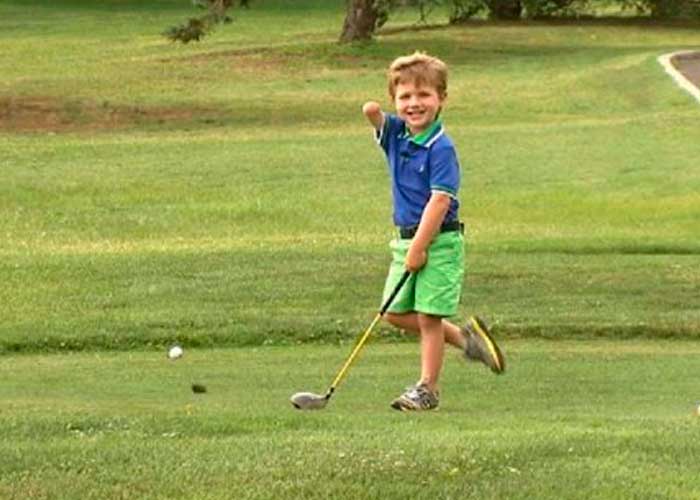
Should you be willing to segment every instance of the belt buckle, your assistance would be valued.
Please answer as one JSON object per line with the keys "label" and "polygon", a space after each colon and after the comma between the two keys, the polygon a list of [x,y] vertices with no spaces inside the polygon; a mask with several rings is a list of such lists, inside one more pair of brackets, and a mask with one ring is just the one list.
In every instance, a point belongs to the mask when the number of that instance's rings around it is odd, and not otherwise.
{"label": "belt buckle", "polygon": [[417,226],[405,226],[399,228],[399,234],[402,239],[410,239],[414,237],[417,230]]}

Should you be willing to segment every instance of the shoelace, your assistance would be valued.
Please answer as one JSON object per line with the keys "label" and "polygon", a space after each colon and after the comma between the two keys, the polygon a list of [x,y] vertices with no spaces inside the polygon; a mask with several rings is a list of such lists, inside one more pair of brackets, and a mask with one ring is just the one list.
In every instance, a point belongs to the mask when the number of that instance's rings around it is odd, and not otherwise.
{"label": "shoelace", "polygon": [[425,385],[421,384],[417,385],[406,387],[407,395],[412,399],[421,399],[421,400],[425,397],[437,397],[437,394],[433,394]]}

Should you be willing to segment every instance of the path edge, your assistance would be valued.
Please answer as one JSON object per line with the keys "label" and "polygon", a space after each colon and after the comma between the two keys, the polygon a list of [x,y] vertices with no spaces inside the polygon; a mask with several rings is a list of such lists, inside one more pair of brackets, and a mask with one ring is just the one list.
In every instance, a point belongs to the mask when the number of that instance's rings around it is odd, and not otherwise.
{"label": "path edge", "polygon": [[686,50],[663,54],[657,58],[658,62],[663,66],[665,70],[676,82],[680,87],[689,93],[700,103],[700,88],[697,87],[678,70],[674,66],[672,63],[672,59],[677,56],[696,53],[698,51],[692,50]]}

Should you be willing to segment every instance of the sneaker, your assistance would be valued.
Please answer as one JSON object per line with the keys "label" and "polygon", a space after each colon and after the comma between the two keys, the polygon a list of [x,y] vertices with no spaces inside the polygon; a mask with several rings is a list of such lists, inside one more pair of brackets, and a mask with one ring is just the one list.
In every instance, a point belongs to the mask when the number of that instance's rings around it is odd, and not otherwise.
{"label": "sneaker", "polygon": [[391,407],[397,410],[404,411],[418,411],[431,410],[437,408],[439,403],[439,394],[433,392],[424,384],[419,384],[409,388],[400,396],[391,403]]}
{"label": "sneaker", "polygon": [[473,315],[469,319],[464,329],[467,340],[467,344],[464,352],[466,359],[480,361],[490,368],[495,374],[502,374],[505,370],[505,360],[497,344],[491,336],[488,328],[483,320]]}

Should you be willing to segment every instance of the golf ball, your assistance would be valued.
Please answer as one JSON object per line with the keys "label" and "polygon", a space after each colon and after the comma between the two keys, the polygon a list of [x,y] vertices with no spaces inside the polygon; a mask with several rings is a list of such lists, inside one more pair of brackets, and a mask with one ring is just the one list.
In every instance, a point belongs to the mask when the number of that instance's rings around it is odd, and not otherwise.
{"label": "golf ball", "polygon": [[184,353],[183,349],[179,346],[175,345],[176,346],[171,347],[168,352],[168,358],[172,360],[174,360],[180,358]]}

